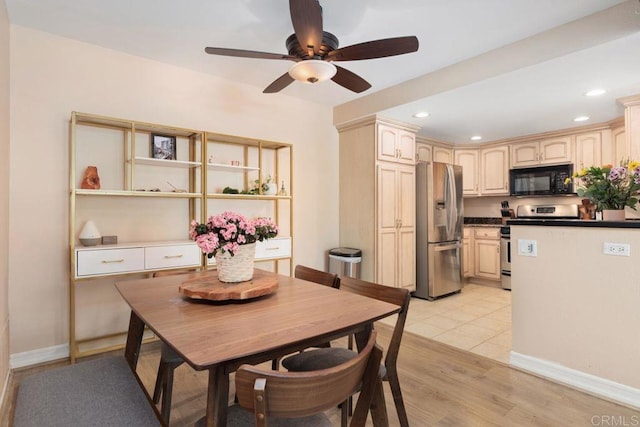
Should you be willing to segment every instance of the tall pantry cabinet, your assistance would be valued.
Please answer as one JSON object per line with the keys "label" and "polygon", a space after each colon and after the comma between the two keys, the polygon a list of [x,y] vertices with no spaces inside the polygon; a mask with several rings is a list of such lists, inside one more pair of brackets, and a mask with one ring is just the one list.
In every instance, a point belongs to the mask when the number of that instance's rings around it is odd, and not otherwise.
{"label": "tall pantry cabinet", "polygon": [[400,287],[415,290],[415,139],[416,127],[375,117],[369,117],[358,121],[339,126],[340,222],[340,246],[359,248],[363,251],[361,270],[362,279],[394,287]]}

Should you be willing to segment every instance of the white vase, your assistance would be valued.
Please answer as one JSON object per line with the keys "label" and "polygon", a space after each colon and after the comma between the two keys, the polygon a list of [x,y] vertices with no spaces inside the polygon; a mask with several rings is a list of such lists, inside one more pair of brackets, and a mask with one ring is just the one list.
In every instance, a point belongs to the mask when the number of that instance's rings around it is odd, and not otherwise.
{"label": "white vase", "polygon": [[83,228],[80,233],[79,238],[81,244],[85,246],[94,246],[98,244],[101,239],[101,235],[97,227],[93,221],[89,219],[85,224]]}
{"label": "white vase", "polygon": [[269,195],[276,195],[278,190],[277,185],[276,183],[269,183],[265,185],[267,185],[267,189],[264,194]]}
{"label": "white vase", "polygon": [[231,256],[228,252],[222,253],[220,250],[215,256],[216,263],[218,274],[218,279],[222,282],[232,283],[252,280],[254,269],[255,249],[256,243],[241,245],[235,255]]}

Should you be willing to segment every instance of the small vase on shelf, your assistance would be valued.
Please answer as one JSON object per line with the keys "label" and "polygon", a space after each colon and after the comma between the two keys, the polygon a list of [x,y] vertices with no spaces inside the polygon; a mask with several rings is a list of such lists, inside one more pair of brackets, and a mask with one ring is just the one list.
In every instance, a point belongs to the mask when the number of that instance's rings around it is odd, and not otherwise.
{"label": "small vase on shelf", "polygon": [[605,221],[625,221],[626,218],[624,209],[603,209],[602,212],[602,219]]}

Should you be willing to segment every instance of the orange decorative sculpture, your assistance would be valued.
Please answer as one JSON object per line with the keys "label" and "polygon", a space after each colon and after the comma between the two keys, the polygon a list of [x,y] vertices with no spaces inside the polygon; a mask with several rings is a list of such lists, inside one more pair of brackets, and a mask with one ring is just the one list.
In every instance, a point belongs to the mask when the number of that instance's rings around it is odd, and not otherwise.
{"label": "orange decorative sculpture", "polygon": [[81,189],[93,189],[97,190],[100,189],[100,180],[96,166],[88,166],[85,172],[83,179],[81,183]]}

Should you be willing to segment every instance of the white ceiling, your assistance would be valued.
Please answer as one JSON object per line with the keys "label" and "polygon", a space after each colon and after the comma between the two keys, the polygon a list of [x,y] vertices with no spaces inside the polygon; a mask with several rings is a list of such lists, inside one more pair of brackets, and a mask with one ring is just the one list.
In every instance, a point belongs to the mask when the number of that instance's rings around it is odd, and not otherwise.
{"label": "white ceiling", "polygon": [[[561,32],[551,30],[595,13],[602,16],[603,25],[593,24],[593,41],[568,44],[562,55],[552,55],[543,61],[456,86],[428,96],[404,94],[400,105],[387,105],[378,112],[387,117],[420,125],[422,136],[464,144],[472,134],[481,134],[486,141],[575,126],[571,119],[578,115],[589,115],[593,124],[623,115],[616,98],[640,93],[640,0],[319,0],[323,8],[324,29],[336,35],[342,46],[388,37],[416,35],[421,43],[418,52],[401,56],[364,61],[346,62],[339,64],[367,79],[373,87],[362,94],[355,94],[331,82],[309,85],[295,82],[280,93],[331,106],[357,102],[366,103],[384,88],[404,89],[403,82],[429,75],[433,72],[544,32],[556,37],[556,49],[564,43]],[[286,54],[284,41],[292,32],[287,0],[134,0],[5,0],[12,23],[211,74],[256,87],[258,93],[289,68],[291,62],[213,56],[204,53],[204,46],[224,47]],[[613,33],[606,20],[619,19],[603,10],[626,3],[632,29],[598,38],[599,28]],[[581,94],[596,86],[607,89],[607,94],[594,100]],[[411,113],[425,109],[431,113],[427,119],[411,119]],[[542,56],[535,45],[527,45],[532,57]],[[505,54],[498,62],[509,63],[510,56]]]}

